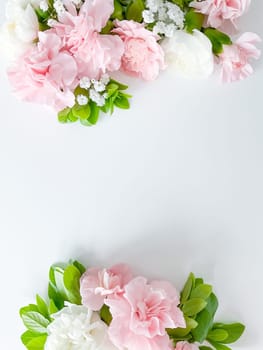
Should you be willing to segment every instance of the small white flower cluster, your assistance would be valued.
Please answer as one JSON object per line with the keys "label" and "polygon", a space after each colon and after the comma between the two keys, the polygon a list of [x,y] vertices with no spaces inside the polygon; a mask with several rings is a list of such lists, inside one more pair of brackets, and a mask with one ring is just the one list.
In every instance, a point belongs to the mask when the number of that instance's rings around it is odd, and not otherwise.
{"label": "small white flower cluster", "polygon": [[39,4],[40,9],[44,12],[47,12],[49,8],[49,6],[47,0],[41,0]]}
{"label": "small white flower cluster", "polygon": [[[86,90],[89,90],[89,98],[99,106],[104,106],[105,102],[106,97],[107,99],[106,87],[110,80],[110,78],[108,74],[104,74],[100,79],[101,80],[91,79],[87,78],[89,77],[83,77],[80,81],[80,87]],[[86,105],[88,102],[88,97],[87,97],[82,94],[81,94],[77,96],[77,101],[79,105]]]}
{"label": "small white flower cluster", "polygon": [[54,2],[54,6],[53,4],[55,10],[56,10],[58,16],[63,15],[66,11],[66,9],[65,8],[62,0],[55,0]]}
{"label": "small white flower cluster", "polygon": [[167,37],[172,37],[176,30],[183,29],[184,25],[184,21],[185,15],[183,11],[177,5],[165,0],[147,0],[146,5],[147,9],[143,11],[143,19],[146,24],[150,24],[155,23],[153,30],[153,34],[162,34]]}

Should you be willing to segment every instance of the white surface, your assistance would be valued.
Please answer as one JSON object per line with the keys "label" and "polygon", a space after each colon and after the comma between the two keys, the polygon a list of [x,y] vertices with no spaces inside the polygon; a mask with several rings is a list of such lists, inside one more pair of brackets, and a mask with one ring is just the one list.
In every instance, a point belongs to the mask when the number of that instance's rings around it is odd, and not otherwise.
{"label": "white surface", "polygon": [[[23,349],[19,339],[23,327],[18,316],[19,307],[34,300],[35,292],[45,295],[48,267],[53,261],[77,258],[91,264],[108,264],[119,261],[131,263],[134,268],[151,276],[169,278],[180,286],[190,270],[203,276],[214,285],[221,302],[218,317],[223,321],[241,320],[247,324],[247,333],[233,349],[263,350],[262,314],[263,310],[262,250],[263,218],[263,128],[262,95],[263,67],[262,61],[256,64],[256,73],[244,82],[223,87],[214,80],[195,82],[169,78],[165,73],[153,84],[133,82],[130,90],[134,95],[132,109],[127,112],[117,111],[113,117],[92,128],[86,128],[79,125],[60,125],[54,116],[40,107],[19,102],[11,95],[5,76],[3,61],[1,65],[1,100],[0,159],[1,165],[0,198],[1,326],[0,339],[1,349],[10,350]],[[262,16],[263,2],[258,0],[252,3],[251,11],[243,20],[242,28],[263,34]]]}

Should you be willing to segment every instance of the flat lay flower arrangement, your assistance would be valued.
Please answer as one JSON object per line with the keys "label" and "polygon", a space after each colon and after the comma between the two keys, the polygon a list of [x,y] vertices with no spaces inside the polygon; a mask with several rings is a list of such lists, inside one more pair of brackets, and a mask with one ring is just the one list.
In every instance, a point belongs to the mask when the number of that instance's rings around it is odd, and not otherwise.
{"label": "flat lay flower arrangement", "polygon": [[96,124],[101,113],[113,113],[115,108],[129,109],[131,95],[126,92],[128,86],[116,80],[115,73],[119,72],[148,81],[156,79],[161,71],[170,66],[185,76],[196,78],[205,78],[211,75],[217,66],[221,73],[221,78],[225,83],[247,78],[253,71],[250,60],[259,58],[260,52],[256,45],[261,40],[257,34],[249,32],[244,33],[240,36],[231,37],[230,33],[237,32],[237,20],[247,11],[251,0],[29,0],[8,0],[6,13],[7,20],[2,29],[2,46],[12,58],[8,72],[9,80],[17,96],[25,101],[43,104],[53,108],[58,114],[59,122],[66,123],[80,121],[83,125],[90,126]]}
{"label": "flat lay flower arrangement", "polygon": [[202,278],[196,278],[193,273],[190,274],[180,295],[170,282],[162,280],[150,280],[141,276],[135,276],[128,265],[122,264],[115,265],[109,268],[96,268],[92,267],[87,269],[77,261],[71,261],[66,264],[55,264],[51,266],[49,274],[48,295],[47,302],[37,294],[36,302],[20,309],[20,315],[27,329],[21,336],[22,342],[28,350],[156,350],[230,350],[229,344],[233,343],[239,339],[245,328],[241,323],[234,323],[228,324],[213,321],[218,307],[218,300],[211,285],[205,283]]}

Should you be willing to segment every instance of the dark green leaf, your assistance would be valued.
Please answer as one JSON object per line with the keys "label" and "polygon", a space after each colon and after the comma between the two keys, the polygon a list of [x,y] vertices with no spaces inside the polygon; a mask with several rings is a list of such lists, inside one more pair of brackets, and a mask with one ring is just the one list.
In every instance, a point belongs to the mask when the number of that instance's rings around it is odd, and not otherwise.
{"label": "dark green leaf", "polygon": [[101,34],[109,34],[112,30],[114,27],[114,25],[112,21],[110,20],[108,20],[105,26],[101,31]]}
{"label": "dark green leaf", "polygon": [[216,342],[214,342],[209,340],[209,343],[217,350],[230,350],[232,349],[227,346]]}
{"label": "dark green leaf", "polygon": [[204,284],[204,280],[201,278],[196,278],[195,281],[195,287],[200,286],[198,285]]}
{"label": "dark green leaf", "polygon": [[194,338],[195,341],[202,343],[207,337],[209,331],[212,327],[213,323],[213,319],[218,306],[218,302],[217,298],[213,292],[206,301],[207,301],[207,305],[205,309],[200,312],[197,316],[195,320],[197,321],[198,325],[196,328],[192,330],[192,334]]}
{"label": "dark green leaf", "polygon": [[182,308],[184,315],[189,316],[193,316],[197,314],[203,310],[206,306],[207,305],[206,301],[200,298],[194,298],[185,302]]}
{"label": "dark green leaf", "polygon": [[137,22],[142,22],[143,16],[142,18],[142,13],[144,10],[145,9],[144,2],[143,0],[131,0],[131,1],[127,8],[126,13],[126,19],[131,20],[133,20]]}
{"label": "dark green leaf", "polygon": [[111,16],[112,19],[116,19],[121,20],[124,18],[123,13],[123,8],[119,1],[118,0],[114,0],[114,11]]}
{"label": "dark green leaf", "polygon": [[228,344],[236,342],[242,335],[245,329],[245,327],[243,324],[239,323],[227,324],[219,323],[215,323],[213,326],[213,330],[219,330],[219,329],[227,331],[228,335],[228,337],[222,341],[221,342],[225,344]]}
{"label": "dark green leaf", "polygon": [[48,319],[47,319],[39,313],[34,311],[30,311],[22,314],[21,317],[25,326],[31,331],[33,332],[42,333],[46,333],[46,329],[49,323],[50,323]]}
{"label": "dark green leaf", "polygon": [[205,29],[204,30],[204,34],[208,37],[212,44],[212,49],[215,55],[216,54],[217,55],[223,52],[223,45],[230,45],[233,43],[232,42],[229,36],[224,33],[219,31],[219,30],[212,28],[207,28]]}
{"label": "dark green leaf", "polygon": [[100,316],[103,321],[108,325],[110,324],[112,320],[112,316],[111,314],[108,306],[104,304],[101,309],[100,312]]}
{"label": "dark green leaf", "polygon": [[50,299],[49,306],[49,314],[51,315],[59,311],[55,303],[52,299]]}
{"label": "dark green leaf", "polygon": [[210,295],[212,292],[212,286],[207,284],[201,284],[192,290],[190,298],[198,298],[207,299]]}
{"label": "dark green leaf", "polygon": [[85,273],[86,269],[79,261],[76,260],[71,262],[74,266],[78,268],[78,269],[81,274],[81,275]]}
{"label": "dark green leaf", "polygon": [[192,33],[194,29],[201,30],[204,20],[204,15],[195,11],[194,9],[191,9],[186,13],[185,18],[185,30],[186,28],[187,32]]}
{"label": "dark green leaf", "polygon": [[193,273],[190,273],[186,282],[181,293],[181,301],[182,305],[185,301],[187,301],[190,295],[192,289],[194,285],[195,277]]}

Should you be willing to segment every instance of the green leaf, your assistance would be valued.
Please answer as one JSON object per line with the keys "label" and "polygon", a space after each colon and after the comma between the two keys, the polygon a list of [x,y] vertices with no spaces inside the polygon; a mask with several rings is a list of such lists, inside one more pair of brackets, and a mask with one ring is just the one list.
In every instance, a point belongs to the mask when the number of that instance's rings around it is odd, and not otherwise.
{"label": "green leaf", "polygon": [[100,312],[100,316],[103,321],[108,325],[110,324],[112,320],[112,316],[111,314],[108,306],[104,304],[101,309]]}
{"label": "green leaf", "polygon": [[210,340],[217,342],[223,342],[228,336],[228,332],[226,330],[222,329],[216,329],[209,331],[207,339]]}
{"label": "green leaf", "polygon": [[26,344],[27,349],[30,350],[44,350],[45,344],[47,339],[47,335],[42,335],[34,338]]}
{"label": "green leaf", "polygon": [[218,302],[217,298],[214,293],[211,293],[211,294],[207,300],[206,299],[207,304],[206,308],[199,313],[195,319],[198,324],[196,328],[192,330],[192,334],[194,338],[195,341],[202,343],[207,337],[209,331],[212,327],[213,323],[213,319],[216,311],[218,307]]}
{"label": "green leaf", "polygon": [[28,342],[29,342],[34,338],[39,336],[40,334],[41,333],[36,333],[28,330],[26,331],[21,335],[21,339],[22,343],[26,346]]}
{"label": "green leaf", "polygon": [[71,109],[68,115],[68,122],[76,122],[78,119],[78,117],[74,116],[73,111],[72,113],[72,109]]}
{"label": "green leaf", "polygon": [[48,295],[51,300],[53,300],[53,301],[59,311],[61,309],[65,306],[64,305],[65,298],[61,296],[61,295],[58,291],[56,287],[50,281],[48,288]]}
{"label": "green leaf", "polygon": [[76,260],[71,262],[74,266],[78,268],[78,269],[81,274],[81,275],[85,273],[86,269],[79,261]]}
{"label": "green leaf", "polygon": [[131,1],[127,8],[126,13],[126,19],[129,20],[133,20],[140,23],[143,20],[142,13],[144,10],[145,9],[144,2],[143,0],[131,0]]}
{"label": "green leaf", "polygon": [[68,298],[69,301],[74,304],[81,304],[81,298],[79,289],[80,287],[80,282],[79,282],[81,275],[78,269],[73,265],[68,265],[64,272],[63,279],[64,285],[68,292],[67,294]]}
{"label": "green leaf", "polygon": [[114,101],[114,105],[119,108],[124,109],[128,109],[130,108],[130,104],[128,98],[125,96],[120,92],[119,93]]}
{"label": "green leaf", "polygon": [[210,347],[206,346],[199,346],[199,349],[202,350],[214,350]]}
{"label": "green leaf", "polygon": [[194,319],[187,317],[185,317],[186,325],[186,327],[185,328],[167,329],[167,331],[168,335],[172,338],[176,338],[179,339],[186,336],[186,335],[190,333],[193,328],[197,327],[198,324],[197,323]]}
{"label": "green leaf", "polygon": [[228,333],[228,337],[222,341],[221,342],[225,344],[228,344],[236,342],[242,335],[244,333],[245,327],[243,324],[239,323],[227,324],[219,323],[215,323],[213,326],[213,330],[224,330]]}
{"label": "green leaf", "polygon": [[128,86],[117,81],[113,79],[112,78],[110,82],[115,84],[118,85],[118,89],[121,90],[127,90]]}
{"label": "green leaf", "polygon": [[101,34],[109,34],[112,30],[114,27],[114,25],[112,21],[110,20],[108,20],[105,26],[101,31]]}
{"label": "green leaf", "polygon": [[209,340],[209,343],[217,350],[230,350],[232,349],[227,346],[213,341],[211,341]]}
{"label": "green leaf", "polygon": [[36,301],[38,309],[41,314],[48,319],[49,319],[49,314],[47,305],[45,301],[38,295],[36,295]]}
{"label": "green leaf", "polygon": [[112,19],[116,19],[121,20],[124,18],[123,13],[123,8],[119,1],[118,0],[114,0],[114,11],[111,16]]}
{"label": "green leaf", "polygon": [[194,29],[201,30],[204,20],[204,15],[195,11],[194,9],[191,9],[186,13],[185,18],[185,28],[187,32],[192,33]]}
{"label": "green leaf", "polygon": [[196,278],[195,281],[195,287],[200,286],[198,285],[204,284],[204,280],[201,278]]}
{"label": "green leaf", "polygon": [[201,284],[197,286],[197,287],[192,290],[190,298],[200,298],[204,299],[204,300],[208,298],[212,292],[212,286],[207,284]]}
{"label": "green leaf", "polygon": [[49,313],[51,315],[59,311],[54,301],[52,300],[54,299],[50,299],[49,304],[49,309],[48,307]]}
{"label": "green leaf", "polygon": [[204,30],[204,34],[208,37],[212,44],[212,47],[213,53],[217,55],[223,52],[223,45],[230,45],[233,43],[232,42],[229,36],[222,32],[216,29],[212,28],[207,28],[205,29]]}
{"label": "green leaf", "polygon": [[28,311],[30,312],[23,313],[21,316],[22,319],[24,324],[30,331],[40,333],[46,333],[47,331],[46,329],[49,324],[50,323],[48,319],[47,319],[38,312],[32,311]]}
{"label": "green leaf", "polygon": [[37,305],[33,304],[28,304],[30,305],[21,308],[19,312],[20,316],[21,318],[22,316],[22,315],[28,312],[32,311],[39,312]]}
{"label": "green leaf", "polygon": [[88,120],[90,124],[91,125],[95,125],[97,122],[99,118],[99,115],[100,109],[97,105],[96,103],[92,102],[90,102],[91,113],[89,118]]}
{"label": "green leaf", "polygon": [[76,104],[72,109],[72,112],[75,117],[81,120],[85,120],[89,119],[91,111],[89,104],[88,104],[84,106],[80,106]]}
{"label": "green leaf", "polygon": [[181,302],[182,304],[187,301],[190,295],[192,289],[194,285],[195,277],[193,273],[190,273],[186,282],[181,293]]}
{"label": "green leaf", "polygon": [[68,115],[70,111],[70,108],[66,108],[64,109],[58,113],[58,121],[61,123],[67,123],[68,119]]}
{"label": "green leaf", "polygon": [[206,301],[200,298],[194,298],[185,302],[185,303],[182,308],[184,315],[189,316],[193,316],[197,314],[205,308],[207,304]]}
{"label": "green leaf", "polygon": [[118,91],[119,86],[118,85],[117,83],[109,83],[107,86],[106,90],[108,95],[108,97],[110,97],[117,91]]}

